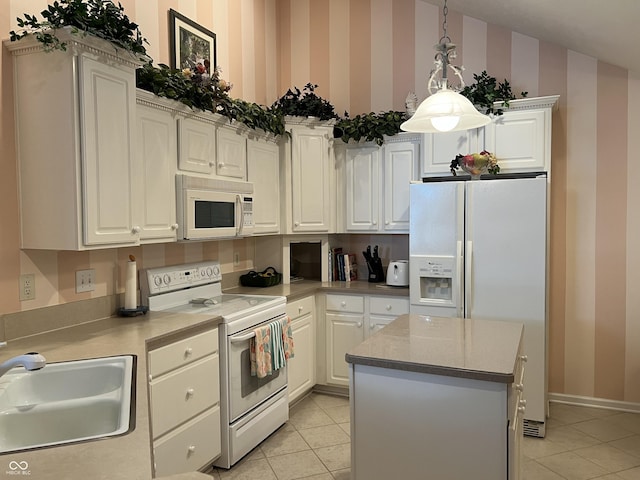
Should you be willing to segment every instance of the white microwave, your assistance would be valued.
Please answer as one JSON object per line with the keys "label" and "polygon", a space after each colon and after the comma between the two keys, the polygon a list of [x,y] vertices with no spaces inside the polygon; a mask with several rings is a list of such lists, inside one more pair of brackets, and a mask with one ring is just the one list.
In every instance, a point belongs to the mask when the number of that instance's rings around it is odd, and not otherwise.
{"label": "white microwave", "polygon": [[178,230],[178,238],[184,240],[210,239],[239,237],[251,235],[254,227],[253,212],[253,183],[215,179],[178,174],[176,178]]}

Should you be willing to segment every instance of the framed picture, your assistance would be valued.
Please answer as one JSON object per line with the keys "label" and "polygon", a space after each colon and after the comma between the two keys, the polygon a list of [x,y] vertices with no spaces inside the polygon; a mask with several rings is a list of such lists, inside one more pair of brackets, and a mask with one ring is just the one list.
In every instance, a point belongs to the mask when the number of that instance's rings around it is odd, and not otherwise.
{"label": "framed picture", "polygon": [[171,68],[181,69],[190,68],[192,72],[196,72],[210,74],[215,69],[216,63],[216,34],[196,23],[170,8],[169,12],[170,34],[170,54]]}

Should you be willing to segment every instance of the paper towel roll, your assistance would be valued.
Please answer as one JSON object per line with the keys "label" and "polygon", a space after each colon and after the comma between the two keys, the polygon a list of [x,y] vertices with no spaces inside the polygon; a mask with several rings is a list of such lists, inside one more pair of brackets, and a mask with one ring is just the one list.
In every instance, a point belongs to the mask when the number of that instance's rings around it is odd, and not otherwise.
{"label": "paper towel roll", "polygon": [[129,261],[127,264],[126,276],[125,285],[125,297],[124,308],[130,310],[137,309],[137,266],[135,261]]}

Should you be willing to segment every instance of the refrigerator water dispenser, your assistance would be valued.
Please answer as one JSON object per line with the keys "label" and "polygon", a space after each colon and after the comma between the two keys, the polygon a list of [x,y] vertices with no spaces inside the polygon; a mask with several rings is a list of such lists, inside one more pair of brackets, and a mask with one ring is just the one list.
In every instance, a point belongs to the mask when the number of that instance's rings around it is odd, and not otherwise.
{"label": "refrigerator water dispenser", "polygon": [[[458,282],[456,264],[456,258],[452,256],[411,256],[411,266],[410,270],[411,280],[410,296],[412,305],[452,308],[456,309],[458,302],[457,288]],[[429,312],[434,315],[437,312]]]}

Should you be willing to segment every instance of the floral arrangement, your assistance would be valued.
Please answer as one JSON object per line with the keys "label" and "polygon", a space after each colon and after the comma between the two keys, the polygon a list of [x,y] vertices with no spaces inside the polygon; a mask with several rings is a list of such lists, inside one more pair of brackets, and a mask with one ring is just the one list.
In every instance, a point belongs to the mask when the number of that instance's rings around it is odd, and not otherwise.
{"label": "floral arrangement", "polygon": [[193,71],[191,68],[185,68],[181,71],[183,76],[199,86],[213,92],[214,98],[225,97],[234,85],[219,77],[222,72],[220,66],[216,66],[210,74],[210,69],[209,60],[204,60],[197,63]]}
{"label": "floral arrangement", "polygon": [[453,175],[456,176],[456,169],[460,168],[473,176],[478,176],[485,172],[496,175],[500,170],[496,156],[490,152],[483,150],[483,152],[465,155],[458,154],[450,164],[450,168]]}

